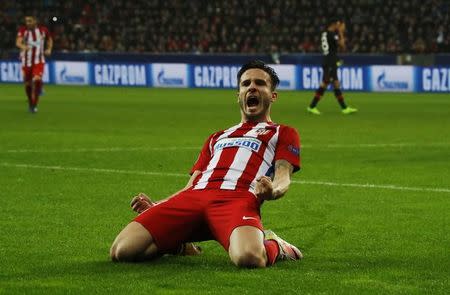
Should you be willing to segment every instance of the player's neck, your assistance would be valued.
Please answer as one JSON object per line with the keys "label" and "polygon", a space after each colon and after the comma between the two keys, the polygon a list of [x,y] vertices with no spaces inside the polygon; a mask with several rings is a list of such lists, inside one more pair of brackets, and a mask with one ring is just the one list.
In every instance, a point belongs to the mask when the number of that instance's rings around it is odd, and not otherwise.
{"label": "player's neck", "polygon": [[248,117],[244,115],[242,115],[241,119],[241,123],[259,123],[268,122],[272,122],[271,118],[269,114],[265,114],[265,115],[258,117]]}

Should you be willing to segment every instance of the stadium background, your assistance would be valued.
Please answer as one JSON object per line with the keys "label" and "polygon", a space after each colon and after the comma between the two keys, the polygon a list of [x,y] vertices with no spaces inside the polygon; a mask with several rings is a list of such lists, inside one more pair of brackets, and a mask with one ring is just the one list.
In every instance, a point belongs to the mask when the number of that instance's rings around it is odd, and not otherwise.
{"label": "stadium background", "polygon": [[[446,294],[449,288],[450,174],[448,163],[450,156],[450,108],[449,1],[387,1],[365,0],[340,2],[336,1],[64,1],[44,0],[40,1],[0,1],[0,8],[0,174],[0,293],[13,294],[33,293],[228,294],[292,294],[305,293],[336,294]],[[202,257],[167,257],[148,264],[114,264],[109,261],[108,250],[114,236],[133,216],[128,204],[132,195],[143,190],[158,200],[176,191],[187,182],[186,175],[207,135],[235,123],[238,118],[234,74],[241,63],[253,58],[275,64],[282,77],[283,92],[273,109],[273,120],[297,127],[301,135],[303,170],[295,175],[288,195],[280,201],[265,204],[262,212],[264,224],[303,250],[306,258],[301,263],[282,263],[265,270],[238,270],[229,261],[227,254],[214,242],[201,243],[205,253]],[[25,11],[33,13],[54,32],[55,46],[47,66],[44,91],[38,115],[28,114],[14,38]],[[342,54],[345,64],[340,69],[346,100],[360,112],[348,118],[340,114],[333,95],[328,92],[319,106],[324,115],[317,117],[308,116],[305,111],[321,76],[318,36],[328,16],[337,14],[346,17],[348,32],[348,51]]]}

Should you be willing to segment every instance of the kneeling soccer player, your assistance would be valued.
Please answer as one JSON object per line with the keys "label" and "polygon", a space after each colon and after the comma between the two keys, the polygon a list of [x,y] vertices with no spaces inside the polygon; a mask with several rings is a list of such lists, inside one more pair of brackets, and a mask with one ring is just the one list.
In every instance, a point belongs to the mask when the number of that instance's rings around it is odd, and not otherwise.
{"label": "kneeling soccer player", "polygon": [[132,205],[135,211],[142,212],[118,234],[109,252],[113,261],[132,262],[148,260],[167,253],[179,253],[185,251],[187,245],[192,255],[199,252],[191,242],[209,240],[217,240],[229,254],[231,261],[239,267],[265,267],[283,259],[297,260],[302,258],[302,253],[294,246],[283,240],[270,230],[264,230],[261,222],[260,207],[264,200],[274,200],[283,196],[288,190],[291,174],[300,169],[300,140],[297,131],[289,126],[272,123],[270,116],[271,105],[279,97],[275,90],[280,80],[273,69],[259,61],[252,61],[242,66],[237,76],[239,88],[238,99],[241,115],[241,122],[227,129],[214,133],[206,140],[199,157],[191,171],[191,176],[185,188],[160,203],[154,205],[142,195],[134,199]]}

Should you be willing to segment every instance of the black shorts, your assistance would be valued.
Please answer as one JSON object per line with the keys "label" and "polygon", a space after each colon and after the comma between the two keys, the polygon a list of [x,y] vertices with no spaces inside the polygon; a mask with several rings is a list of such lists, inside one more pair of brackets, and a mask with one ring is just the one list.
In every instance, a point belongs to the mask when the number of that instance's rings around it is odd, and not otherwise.
{"label": "black shorts", "polygon": [[337,63],[327,63],[322,65],[323,73],[323,77],[322,81],[327,83],[338,80],[337,71]]}

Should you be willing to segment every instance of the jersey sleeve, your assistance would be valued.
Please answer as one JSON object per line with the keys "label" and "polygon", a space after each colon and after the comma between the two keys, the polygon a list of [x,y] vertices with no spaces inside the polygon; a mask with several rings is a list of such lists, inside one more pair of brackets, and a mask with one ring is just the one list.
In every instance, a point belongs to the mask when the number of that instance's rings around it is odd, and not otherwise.
{"label": "jersey sleeve", "polygon": [[296,129],[286,126],[281,126],[277,148],[276,148],[274,161],[281,160],[285,160],[289,162],[294,167],[293,172],[299,171],[301,166],[300,153],[300,137]]}
{"label": "jersey sleeve", "polygon": [[211,155],[210,144],[215,134],[211,134],[205,142],[201,151],[197,159],[190,172],[191,176],[196,170],[203,171],[207,166],[211,158]]}
{"label": "jersey sleeve", "polygon": [[21,26],[23,27],[19,27],[17,34],[17,37],[22,37],[23,39],[26,30],[25,27]]}
{"label": "jersey sleeve", "polygon": [[47,40],[50,38],[52,38],[51,34],[50,33],[50,32],[47,27],[43,26],[42,25],[41,30],[45,35]]}

